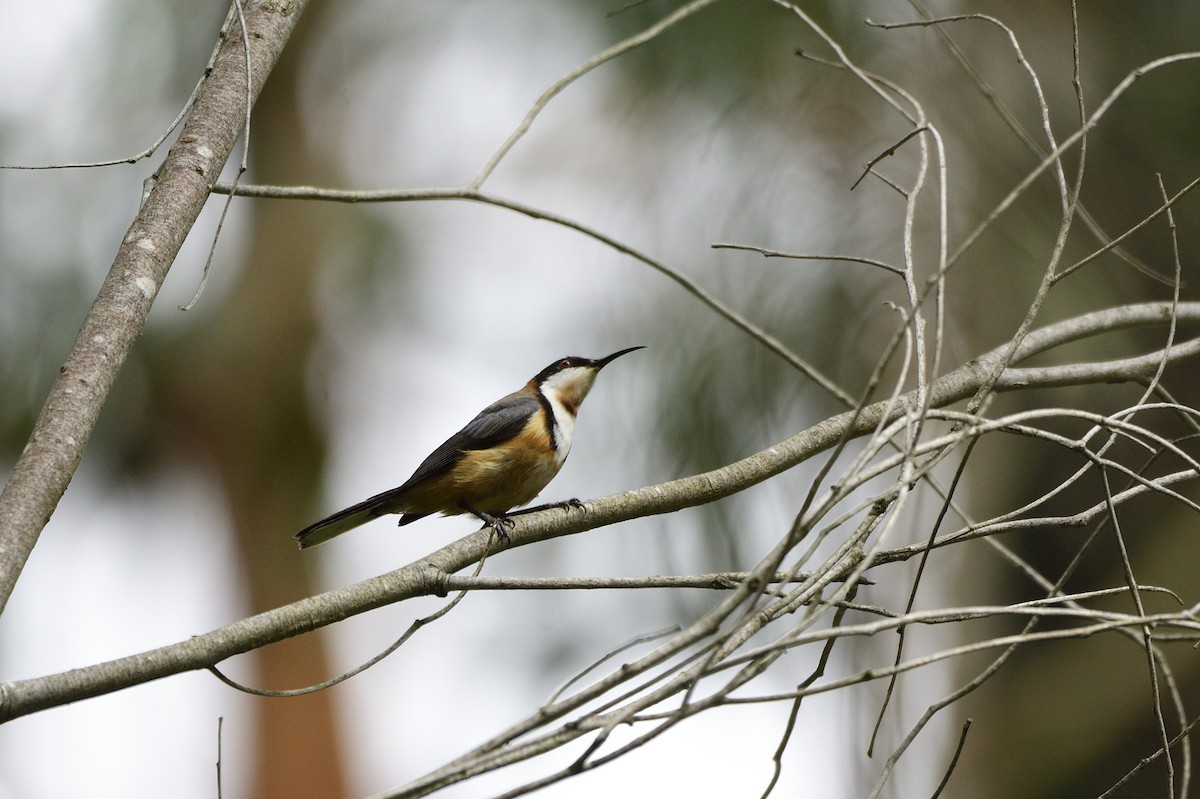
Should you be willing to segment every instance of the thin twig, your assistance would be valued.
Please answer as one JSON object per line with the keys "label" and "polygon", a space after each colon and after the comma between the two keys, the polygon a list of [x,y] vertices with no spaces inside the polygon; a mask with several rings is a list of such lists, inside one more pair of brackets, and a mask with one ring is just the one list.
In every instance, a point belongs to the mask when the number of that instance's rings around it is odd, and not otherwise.
{"label": "thin twig", "polygon": [[237,185],[248,168],[248,159],[253,101],[252,89],[253,79],[253,69],[250,57],[249,38],[242,6],[242,0],[232,0],[237,15],[245,59],[245,110],[242,137],[243,144],[239,166],[228,194],[223,205],[204,264],[200,281],[192,298],[178,309],[182,311],[191,310],[202,294],[207,283],[212,263],[228,212],[231,208]]}
{"label": "thin twig", "polygon": [[955,751],[944,775],[939,784],[931,796],[931,799],[938,799],[941,795],[948,783],[958,763],[965,745],[966,738],[972,724],[972,719],[967,719],[963,724]]}
{"label": "thin twig", "polygon": [[131,155],[110,159],[86,162],[73,162],[37,165],[0,164],[0,170],[48,170],[94,168],[136,163],[153,155],[188,115],[213,69],[222,44],[235,17],[235,5],[231,2],[229,11],[217,35],[216,41],[200,77],[175,117],[155,140],[147,148]]}
{"label": "thin twig", "polygon": [[[783,344],[779,339],[734,310],[692,279],[664,262],[588,225],[550,211],[468,188],[440,188],[403,190],[357,191],[298,186],[263,186],[253,185],[236,188],[237,194],[242,197],[314,200],[356,203],[365,202],[404,202],[462,200],[505,209],[536,219],[549,222],[585,235],[660,272],[716,313],[813,381],[847,407],[854,407],[853,399],[834,382]],[[217,184],[213,193],[229,193],[235,189],[229,184]]]}
{"label": "thin twig", "polygon": [[879,260],[856,256],[824,254],[811,254],[793,253],[769,249],[757,246],[731,243],[714,243],[710,245],[713,249],[730,249],[752,251],[768,258],[783,258],[801,260],[829,261],[858,263],[880,268],[897,275],[903,275],[904,271],[900,268]]}
{"label": "thin twig", "polygon": [[467,186],[468,190],[478,191],[503,159],[530,128],[534,120],[555,96],[572,83],[602,65],[654,39],[681,21],[693,15],[716,0],[694,0],[653,25],[594,56],[553,83],[537,98],[516,128],[488,161],[482,169]]}

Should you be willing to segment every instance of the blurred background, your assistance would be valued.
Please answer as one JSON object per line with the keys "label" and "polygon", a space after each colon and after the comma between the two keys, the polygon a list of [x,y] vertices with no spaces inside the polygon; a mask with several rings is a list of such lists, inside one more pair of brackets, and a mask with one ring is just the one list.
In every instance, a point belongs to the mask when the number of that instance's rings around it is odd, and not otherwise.
{"label": "blurred background", "polygon": [[[658,273],[579,234],[495,208],[458,202],[353,205],[236,200],[223,230],[206,290],[192,311],[178,310],[195,293],[223,199],[215,196],[189,240],[109,401],[81,468],[31,559],[0,623],[0,680],[46,675],[178,641],[249,615],[396,568],[476,528],[469,520],[426,520],[399,531],[385,519],[316,550],[298,553],[291,534],[315,519],[403,481],[427,453],[480,409],[564,354],[597,356],[640,343],[649,347],[606,370],[580,415],[572,457],[542,498],[596,497],[712,469],[786,438],[843,406]],[[906,135],[911,126],[846,72],[797,57],[833,54],[797,16],[771,3],[719,3],[582,79],[557,96],[484,187],[492,193],[574,218],[670,264],[768,331],[856,396],[894,328],[903,286],[885,271],[837,261],[797,262],[710,247],[716,241],[901,262],[903,198],[872,177],[850,190],[867,162]],[[527,714],[569,677],[635,634],[695,619],[713,600],[700,591],[475,594],[381,665],[332,690],[292,701],[246,698],[198,672],[24,718],[0,727],[0,797],[215,795],[219,716],[225,797],[358,796],[406,783]],[[599,51],[665,17],[678,3],[360,1],[311,4],[254,111],[247,182],[368,189],[462,186],[475,175],[546,86]],[[8,44],[0,52],[0,163],[29,165],[121,158],[146,147],[174,117],[204,66],[225,11],[222,5],[138,0],[72,0],[47,6],[0,0]],[[928,795],[941,777],[964,718],[977,720],[953,781],[953,796],[1094,797],[1155,747],[1144,655],[1127,642],[1108,639],[1025,649],[1001,675],[940,718],[899,765],[891,796]],[[0,465],[7,476],[162,153],[130,166],[0,173]],[[1036,163],[931,28],[883,31],[863,22],[917,20],[913,6],[879,2],[801,3],[857,62],[917,95],[947,141],[952,248]],[[717,504],[524,548],[488,561],[489,575],[680,575],[751,567],[788,527],[819,464],[808,465]],[[1083,202],[1109,234],[1124,232],[1159,204],[1156,172],[1173,192],[1200,173],[1200,66],[1188,63],[1144,76],[1089,138]],[[545,796],[759,795],[789,707],[765,704],[704,714],[618,763],[543,792]],[[946,368],[1005,341],[1022,317],[1045,267],[1061,215],[1055,187],[1044,178],[988,230],[949,280]],[[778,795],[858,796],[868,792],[886,755],[863,755],[883,686],[815,697],[787,753]],[[1183,2],[1087,2],[1080,11],[1080,82],[1091,109],[1134,67],[1200,43],[1200,14]],[[260,687],[290,688],[320,681],[373,655],[444,600],[407,602],[224,664],[230,675]],[[933,15],[984,11],[1011,26],[1041,79],[1060,138],[1077,126],[1068,3],[927,3]],[[1078,466],[1050,448],[1008,441],[983,444],[961,497],[980,518],[1020,506]],[[1194,588],[1195,520],[1160,499],[1141,502],[1131,553],[1143,582]],[[1041,595],[983,545],[934,559],[929,603],[999,603]],[[1042,322],[1128,301],[1170,297],[1170,291],[1110,254],[1056,287]],[[999,30],[975,21],[946,29],[1020,122],[1044,142],[1028,81]],[[924,709],[987,663],[973,659],[913,676],[888,714],[881,750],[888,753]],[[1004,396],[992,413],[1054,404],[1111,412],[1137,399],[1138,386]],[[1008,542],[1052,575],[1063,569],[1084,532],[1011,538]],[[1170,241],[1163,221],[1130,239],[1129,254],[1170,274]],[[1196,285],[1197,201],[1188,197],[1176,209],[1186,282]],[[522,766],[445,792],[446,797],[494,795],[542,772]],[[1152,349],[1162,330],[1074,347],[1081,358]],[[1120,563],[1101,547],[1075,578],[1079,585],[1121,585]],[[936,190],[922,199],[920,275],[932,270]],[[888,641],[841,650],[847,671],[890,660]],[[789,690],[814,664],[800,655],[756,690]],[[911,143],[878,168],[897,181],[911,181],[916,163]],[[1200,387],[1187,371],[1167,379],[1181,401],[1200,403]],[[1082,227],[1067,246],[1067,264],[1098,248]],[[1163,772],[1151,768],[1129,795],[1162,795]],[[1195,661],[1174,664],[1194,703]],[[892,541],[923,540],[928,531],[913,528]],[[1064,496],[1064,511],[1095,502]]]}

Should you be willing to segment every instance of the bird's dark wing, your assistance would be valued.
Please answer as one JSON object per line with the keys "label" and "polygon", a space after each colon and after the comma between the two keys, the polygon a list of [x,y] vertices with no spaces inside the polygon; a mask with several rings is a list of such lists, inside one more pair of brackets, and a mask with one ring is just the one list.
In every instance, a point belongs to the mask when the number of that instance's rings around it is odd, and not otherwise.
{"label": "bird's dark wing", "polygon": [[[380,516],[400,511],[394,503],[408,489],[419,482],[447,471],[457,463],[464,451],[490,448],[516,436],[539,409],[539,401],[528,393],[517,392],[507,396],[487,407],[462,429],[441,445],[423,461],[414,473],[403,485],[378,494],[339,512],[310,526],[296,535],[302,548],[314,546]],[[429,514],[405,514],[399,523],[405,524]]]}
{"label": "bird's dark wing", "polygon": [[488,406],[461,430],[444,442],[420,464],[412,476],[401,486],[393,491],[398,494],[416,484],[452,468],[465,451],[486,449],[500,444],[516,436],[540,409],[538,400],[527,393],[515,392]]}

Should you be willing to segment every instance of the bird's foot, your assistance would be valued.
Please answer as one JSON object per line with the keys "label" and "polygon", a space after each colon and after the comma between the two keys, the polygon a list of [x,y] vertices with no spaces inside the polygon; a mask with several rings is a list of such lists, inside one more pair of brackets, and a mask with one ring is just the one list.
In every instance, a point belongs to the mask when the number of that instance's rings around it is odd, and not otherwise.
{"label": "bird's foot", "polygon": [[514,520],[510,518],[508,514],[501,514],[495,515],[480,511],[464,503],[461,507],[484,522],[486,525],[490,526],[500,540],[506,543],[509,541],[509,533],[515,526]]}
{"label": "bird's foot", "polygon": [[479,516],[486,524],[490,526],[500,541],[506,543],[510,541],[509,533],[515,526],[514,520],[505,515],[496,516],[480,512]]}

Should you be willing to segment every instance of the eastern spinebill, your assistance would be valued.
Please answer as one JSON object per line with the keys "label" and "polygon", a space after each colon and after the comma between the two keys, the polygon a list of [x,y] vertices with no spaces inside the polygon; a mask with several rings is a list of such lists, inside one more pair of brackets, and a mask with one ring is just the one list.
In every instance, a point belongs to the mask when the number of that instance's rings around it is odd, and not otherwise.
{"label": "eastern spinebill", "polygon": [[[637,345],[598,359],[569,356],[556,361],[534,376],[525,386],[493,403],[431,453],[404,484],[374,496],[315,523],[296,534],[301,549],[316,546],[382,515],[401,514],[398,524],[402,526],[434,513],[446,515],[472,514],[504,536],[512,524],[508,512],[533,500],[560,470],[570,450],[577,411],[602,368],[620,356],[642,348]],[[577,499],[555,506],[578,505]]]}

